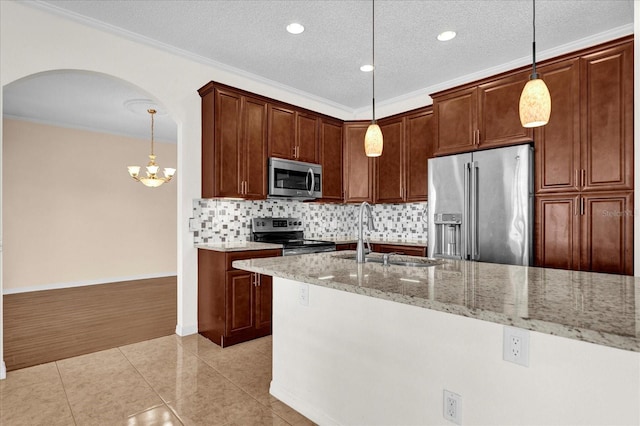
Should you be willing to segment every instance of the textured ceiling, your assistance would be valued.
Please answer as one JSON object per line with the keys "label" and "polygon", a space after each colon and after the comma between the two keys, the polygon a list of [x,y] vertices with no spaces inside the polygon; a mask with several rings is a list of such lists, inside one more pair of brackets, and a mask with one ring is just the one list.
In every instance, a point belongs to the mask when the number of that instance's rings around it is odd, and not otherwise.
{"label": "textured ceiling", "polygon": [[[39,7],[69,14],[88,23],[152,44],[199,59],[293,91],[348,111],[369,109],[371,102],[371,74],[361,72],[358,67],[371,61],[371,1],[292,0],[214,1],[120,1],[48,0],[34,3]],[[424,1],[376,0],[375,52],[376,56],[376,101],[383,103],[427,89],[442,89],[450,82],[508,63],[523,65],[530,63],[532,31],[532,2],[528,0]],[[631,34],[633,21],[633,0],[537,0],[536,5],[536,35],[538,52],[551,51],[597,34],[624,30]],[[285,32],[285,25],[295,20],[306,27],[305,33],[295,36]],[[444,43],[436,40],[437,33],[450,28],[459,34],[454,40]],[[193,82],[198,87],[206,82]]]}

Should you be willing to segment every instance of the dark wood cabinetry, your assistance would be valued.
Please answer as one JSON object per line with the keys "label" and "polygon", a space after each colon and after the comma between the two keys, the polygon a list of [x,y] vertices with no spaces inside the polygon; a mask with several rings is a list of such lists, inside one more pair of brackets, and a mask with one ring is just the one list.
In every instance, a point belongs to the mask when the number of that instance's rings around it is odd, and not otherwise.
{"label": "dark wood cabinetry", "polygon": [[427,246],[419,246],[396,244],[387,244],[373,243],[372,246],[372,251],[380,253],[394,253],[408,255],[412,256],[416,256],[427,257]]}
{"label": "dark wood cabinetry", "polygon": [[236,260],[255,258],[281,256],[281,250],[266,250],[231,252],[222,252],[198,249],[198,332],[223,347],[271,334],[272,284],[272,277],[235,269],[231,263]]}
{"label": "dark wood cabinetry", "polygon": [[266,159],[267,149],[267,105],[264,101],[247,96],[238,91],[208,84],[199,90],[202,97],[202,198],[229,197],[255,199],[266,198],[267,182],[267,163]]}
{"label": "dark wood cabinetry", "polygon": [[396,117],[380,120],[378,123],[382,132],[384,143],[382,155],[374,159],[375,165],[375,196],[374,201],[377,203],[401,203],[404,199],[403,195],[404,187],[405,170],[404,145],[404,119],[401,115]]}
{"label": "dark wood cabinetry", "polygon": [[345,202],[373,202],[373,189],[374,163],[373,159],[366,156],[364,150],[364,137],[370,122],[349,122],[345,123],[343,128],[344,142],[343,146],[344,150],[344,170]]}
{"label": "dark wood cabinetry", "polygon": [[539,196],[536,203],[536,262],[538,266],[632,275],[633,271],[633,192],[621,193],[593,192],[580,194],[558,194]]}
{"label": "dark wood cabinetry", "polygon": [[477,83],[438,93],[432,95],[435,118],[434,128],[436,144],[435,155],[443,155],[470,151],[476,149],[489,148],[529,142],[533,140],[533,133],[531,129],[526,129],[521,126],[518,111],[519,97],[528,79],[528,72],[522,71],[508,74]]}
{"label": "dark wood cabinetry", "polygon": [[433,131],[433,107],[429,107],[416,110],[407,114],[405,118],[405,171],[404,200],[408,202],[427,201],[428,185],[427,179],[428,175],[428,159],[433,157],[435,148],[435,141]]}
{"label": "dark wood cabinetry", "polygon": [[344,198],[343,189],[343,145],[342,122],[328,119],[322,119],[320,126],[320,141],[319,145],[320,157],[320,162],[323,172],[322,183],[323,201],[342,202]]}
{"label": "dark wood cabinetry", "polygon": [[318,151],[317,153],[319,131],[318,126],[319,120],[319,116],[278,105],[270,104],[268,113],[269,119],[269,131],[268,135],[269,157],[276,157],[312,163],[318,163]]}
{"label": "dark wood cabinetry", "polygon": [[549,88],[552,99],[552,111],[550,121],[546,126],[536,129],[536,239],[537,243],[536,264],[540,266],[624,274],[633,274],[633,223],[632,219],[633,175],[633,43],[628,39],[622,39],[543,64],[539,70]]}

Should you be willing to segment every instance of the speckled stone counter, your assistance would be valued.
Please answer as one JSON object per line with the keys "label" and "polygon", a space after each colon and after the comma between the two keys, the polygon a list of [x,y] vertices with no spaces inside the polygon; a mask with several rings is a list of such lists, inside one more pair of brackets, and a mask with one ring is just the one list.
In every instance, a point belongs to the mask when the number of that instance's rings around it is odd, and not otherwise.
{"label": "speckled stone counter", "polygon": [[[640,279],[626,276],[452,260],[444,260],[441,265],[423,268],[390,265],[386,267],[376,263],[357,264],[354,260],[343,259],[344,255],[352,252],[343,252],[235,261],[232,266],[240,269],[373,297],[497,323],[631,351],[640,352]],[[410,258],[408,255],[395,258]]]}
{"label": "speckled stone counter", "polygon": [[235,241],[233,242],[224,242],[201,244],[196,244],[194,248],[224,252],[243,251],[259,250],[278,249],[282,249],[282,244],[274,244],[257,242],[247,241]]}

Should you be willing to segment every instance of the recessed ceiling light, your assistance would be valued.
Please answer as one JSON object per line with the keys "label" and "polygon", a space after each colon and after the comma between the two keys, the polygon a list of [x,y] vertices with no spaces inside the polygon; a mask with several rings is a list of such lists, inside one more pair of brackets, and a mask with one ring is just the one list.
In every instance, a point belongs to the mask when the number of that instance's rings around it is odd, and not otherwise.
{"label": "recessed ceiling light", "polygon": [[298,23],[292,23],[286,26],[287,31],[292,34],[299,34],[303,32],[304,30],[304,26]]}
{"label": "recessed ceiling light", "polygon": [[360,70],[364,72],[369,72],[373,71],[374,68],[373,65],[369,64],[365,64],[360,67]]}
{"label": "recessed ceiling light", "polygon": [[454,31],[444,31],[437,36],[437,39],[440,41],[447,41],[451,40],[456,37],[456,32]]}

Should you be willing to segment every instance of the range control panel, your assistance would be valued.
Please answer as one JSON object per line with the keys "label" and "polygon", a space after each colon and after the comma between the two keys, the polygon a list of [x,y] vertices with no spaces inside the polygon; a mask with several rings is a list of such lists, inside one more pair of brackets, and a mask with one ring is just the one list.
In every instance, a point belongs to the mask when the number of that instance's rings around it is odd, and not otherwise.
{"label": "range control panel", "polygon": [[303,231],[303,223],[302,219],[296,218],[282,218],[265,217],[261,218],[252,218],[252,232],[280,232]]}

